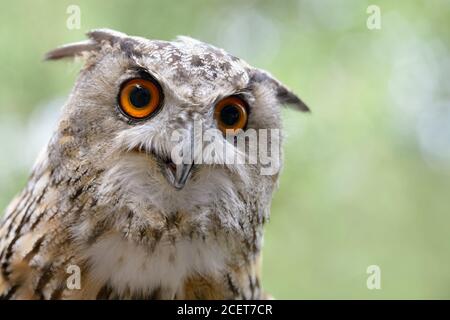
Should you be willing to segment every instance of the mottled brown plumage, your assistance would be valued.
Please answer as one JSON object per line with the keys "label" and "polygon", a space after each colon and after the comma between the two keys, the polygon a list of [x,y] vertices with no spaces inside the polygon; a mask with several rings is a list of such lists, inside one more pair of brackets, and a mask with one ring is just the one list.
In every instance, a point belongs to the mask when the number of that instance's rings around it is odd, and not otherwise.
{"label": "mottled brown plumage", "polygon": [[[201,119],[203,128],[216,127],[212,110],[217,99],[238,93],[246,98],[250,109],[248,129],[281,128],[279,105],[287,103],[307,111],[306,106],[289,90],[267,73],[252,67],[222,50],[190,38],[170,42],[133,37],[110,30],[96,30],[89,33],[89,40],[59,48],[49,53],[47,59],[83,56],[85,65],[64,108],[55,133],[37,161],[25,189],[9,206],[0,226],[0,297],[9,299],[264,299],[260,281],[260,257],[263,226],[269,215],[271,197],[278,179],[279,168],[272,175],[260,175],[261,164],[224,164],[213,158],[209,163],[197,164],[195,160],[185,187],[175,188],[162,172],[166,165],[163,159],[170,159],[174,143],[169,138],[172,131],[183,128],[191,132],[193,122]],[[164,100],[159,113],[144,121],[132,121],[117,110],[117,98],[122,82],[137,77],[143,72],[149,74],[159,82],[163,90]],[[73,266],[79,269],[79,287],[74,288],[68,284]]]}

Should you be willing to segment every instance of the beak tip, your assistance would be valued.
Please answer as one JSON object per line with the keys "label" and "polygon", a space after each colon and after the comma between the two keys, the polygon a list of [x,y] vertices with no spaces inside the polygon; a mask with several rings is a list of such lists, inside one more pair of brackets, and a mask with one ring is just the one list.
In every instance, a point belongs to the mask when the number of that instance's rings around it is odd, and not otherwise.
{"label": "beak tip", "polygon": [[173,185],[176,191],[181,191],[184,187],[184,185]]}
{"label": "beak tip", "polygon": [[194,164],[186,164],[176,165],[170,164],[166,166],[165,171],[165,175],[170,185],[171,185],[178,191],[182,190],[186,184],[188,179],[189,179],[193,165]]}

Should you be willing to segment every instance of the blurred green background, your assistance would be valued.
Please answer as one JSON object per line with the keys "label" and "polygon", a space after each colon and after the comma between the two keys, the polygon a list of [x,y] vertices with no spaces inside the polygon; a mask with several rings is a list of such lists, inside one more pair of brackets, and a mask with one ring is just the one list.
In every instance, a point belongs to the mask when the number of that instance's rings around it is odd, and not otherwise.
{"label": "blurred green background", "polygon": [[[287,134],[284,172],[272,206],[272,218],[266,229],[264,252],[263,285],[277,298],[297,299],[364,298],[450,298],[450,0],[399,1],[329,0],[287,1],[20,1],[3,4],[0,13],[0,143],[0,208],[5,208],[9,201],[24,185],[32,163],[51,133],[61,105],[67,96],[81,65],[69,62],[45,63],[41,59],[46,51],[64,43],[82,40],[87,30],[98,27],[110,27],[130,34],[170,40],[179,34],[189,35],[222,47],[256,66],[267,69],[297,92],[311,106],[312,114],[307,115],[288,110],[283,111]],[[69,30],[66,26],[67,8],[72,3],[81,8],[81,29]],[[381,290],[368,290],[366,269],[370,264],[381,267]],[[377,4],[381,11],[381,30],[369,30],[366,25],[369,15],[366,11],[370,4]]]}

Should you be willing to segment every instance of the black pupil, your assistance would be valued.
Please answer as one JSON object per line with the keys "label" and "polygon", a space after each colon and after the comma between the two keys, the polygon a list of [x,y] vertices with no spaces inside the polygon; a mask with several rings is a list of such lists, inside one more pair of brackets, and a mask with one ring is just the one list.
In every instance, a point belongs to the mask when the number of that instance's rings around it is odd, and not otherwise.
{"label": "black pupil", "polygon": [[238,122],[240,117],[240,113],[237,107],[233,105],[228,105],[224,107],[223,107],[220,113],[220,118],[223,123],[228,126],[232,126]]}
{"label": "black pupil", "polygon": [[146,107],[149,103],[151,99],[151,94],[149,90],[145,88],[138,85],[134,87],[130,93],[129,99],[133,106],[137,108],[141,108]]}

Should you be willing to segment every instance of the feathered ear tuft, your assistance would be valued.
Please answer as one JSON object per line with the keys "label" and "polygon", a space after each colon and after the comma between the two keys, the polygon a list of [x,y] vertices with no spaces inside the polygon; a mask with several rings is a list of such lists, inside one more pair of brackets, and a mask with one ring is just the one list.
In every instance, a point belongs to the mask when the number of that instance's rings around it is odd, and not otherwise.
{"label": "feathered ear tuft", "polygon": [[305,112],[310,112],[310,110],[306,104],[290,89],[275,78],[269,73],[265,71],[258,69],[253,69],[250,73],[250,82],[254,84],[258,83],[267,85],[272,86],[275,91],[275,96],[280,104],[295,107],[297,110]]}
{"label": "feathered ear tuft", "polygon": [[114,43],[128,36],[126,34],[121,32],[110,29],[104,28],[100,28],[102,29],[94,29],[88,32],[87,31],[87,36],[91,39],[99,43],[101,43],[101,41],[107,41],[113,43]]}
{"label": "feathered ear tuft", "polygon": [[84,52],[98,50],[100,44],[92,40],[87,40],[79,42],[75,43],[72,43],[65,45],[59,47],[46,53],[44,60],[57,60],[65,58],[72,58],[80,55]]}
{"label": "feathered ear tuft", "polygon": [[47,53],[44,58],[46,60],[56,60],[66,58],[73,58],[81,55],[85,52],[91,51],[95,51],[100,49],[102,41],[107,41],[111,43],[114,43],[126,36],[126,34],[116,31],[109,29],[94,29],[87,33],[89,40],[73,43],[67,44],[59,47]]}

